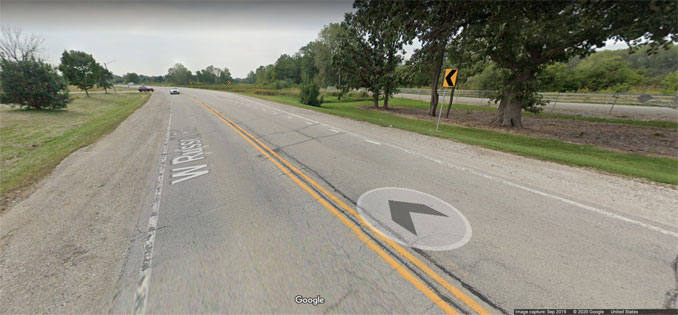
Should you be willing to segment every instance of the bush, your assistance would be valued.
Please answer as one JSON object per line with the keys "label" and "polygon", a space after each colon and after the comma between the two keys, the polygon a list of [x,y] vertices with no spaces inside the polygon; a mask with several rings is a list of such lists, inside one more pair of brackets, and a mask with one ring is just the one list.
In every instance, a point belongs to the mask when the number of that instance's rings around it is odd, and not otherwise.
{"label": "bush", "polygon": [[327,96],[334,96],[339,97],[339,96],[343,95],[342,90],[329,90],[325,92],[326,97]]}
{"label": "bush", "polygon": [[665,76],[661,83],[662,84],[664,88],[663,93],[670,94],[674,94],[678,92],[678,72],[675,71],[670,73]]}
{"label": "bush", "polygon": [[16,105],[38,109],[52,109],[65,108],[68,102],[70,102],[66,80],[58,73],[54,67],[44,62],[36,60],[10,61],[6,59],[0,62],[2,69],[0,73],[0,86],[4,92],[0,96],[0,102],[7,104]]}
{"label": "bush", "polygon": [[315,83],[301,85],[300,102],[303,104],[319,107],[323,101],[323,98],[318,99],[319,94],[319,86]]}
{"label": "bush", "polygon": [[368,92],[364,90],[359,90],[361,91],[350,91],[345,94],[344,95],[344,99],[348,101],[358,101],[362,100],[371,99],[371,98]]}
{"label": "bush", "polygon": [[288,80],[277,80],[273,82],[268,85],[272,87],[275,89],[280,90],[278,89],[283,89],[291,87],[294,83]]}

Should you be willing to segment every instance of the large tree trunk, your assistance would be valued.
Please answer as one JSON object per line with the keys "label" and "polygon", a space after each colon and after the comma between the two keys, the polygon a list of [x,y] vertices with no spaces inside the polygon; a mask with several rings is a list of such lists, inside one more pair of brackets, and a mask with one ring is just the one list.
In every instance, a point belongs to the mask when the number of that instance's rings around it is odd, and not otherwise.
{"label": "large tree trunk", "polygon": [[456,87],[452,87],[450,92],[449,103],[446,113],[446,118],[449,118],[449,114],[453,103],[454,93],[456,89]]}
{"label": "large tree trunk", "polygon": [[500,103],[497,112],[497,114],[493,122],[494,125],[509,128],[522,128],[521,113],[522,105],[511,88],[507,88],[504,92]]}
{"label": "large tree trunk", "polygon": [[[393,85],[391,80],[393,79],[393,76],[389,76],[389,78],[385,86],[384,92],[384,109],[388,109],[388,102],[391,91]],[[392,69],[393,64],[393,60],[394,54],[393,50],[389,50],[388,56],[387,59],[387,69],[394,72],[395,70],[396,69]]]}
{"label": "large tree trunk", "polygon": [[431,95],[429,115],[436,116],[436,109],[438,105],[438,99],[439,101],[438,92],[438,85],[444,59],[444,54],[447,42],[446,40],[439,44],[439,50],[435,53],[435,57],[433,60],[432,68]]}
{"label": "large tree trunk", "polygon": [[374,102],[373,106],[376,108],[380,107],[378,105],[378,103],[379,91],[377,90],[378,91],[373,91],[373,98]]}
{"label": "large tree trunk", "polygon": [[441,68],[442,58],[440,58],[440,65],[437,61],[435,67],[433,70],[431,81],[432,82],[431,89],[431,95],[430,104],[429,115],[436,116],[436,110],[438,103],[439,99],[438,92],[438,83],[441,72]]}
{"label": "large tree trunk", "polygon": [[86,95],[88,98],[89,96],[88,91],[85,87],[84,91],[85,89]]}

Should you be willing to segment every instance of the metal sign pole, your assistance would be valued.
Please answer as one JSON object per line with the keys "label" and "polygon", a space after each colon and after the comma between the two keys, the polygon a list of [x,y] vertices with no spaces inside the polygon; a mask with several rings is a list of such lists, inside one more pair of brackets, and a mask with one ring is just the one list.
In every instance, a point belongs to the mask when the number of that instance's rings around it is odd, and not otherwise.
{"label": "metal sign pole", "polygon": [[439,115],[436,127],[436,132],[438,132],[440,120],[441,118],[442,112],[445,102],[445,93],[446,91],[444,87],[443,88],[443,97],[442,102],[439,109]]}

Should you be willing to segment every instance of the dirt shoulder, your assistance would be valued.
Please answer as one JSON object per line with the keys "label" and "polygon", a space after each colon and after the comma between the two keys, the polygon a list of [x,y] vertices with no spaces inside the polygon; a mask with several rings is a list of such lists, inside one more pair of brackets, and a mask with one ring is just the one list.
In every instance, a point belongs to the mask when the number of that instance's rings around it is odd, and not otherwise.
{"label": "dirt shoulder", "polygon": [[165,94],[157,94],[119,125],[117,129],[94,144],[76,151],[61,162],[48,177],[38,184],[35,192],[0,216],[0,282],[2,283],[0,295],[0,313],[106,313],[112,300],[131,245],[130,241],[137,233],[137,223],[150,198],[162,143],[165,136],[169,107]]}
{"label": "dirt shoulder", "polygon": [[[678,157],[678,129],[674,128],[632,125],[579,120],[533,115],[523,115],[523,129],[516,129],[492,128],[490,124],[495,115],[494,111],[459,109],[452,109],[448,118],[443,117],[440,124],[446,124],[493,130],[536,137],[556,139],[572,143],[592,145],[621,152],[666,157]],[[427,115],[426,111],[421,109],[408,107],[392,107],[388,112],[405,117],[423,120],[435,120],[438,118]],[[364,109],[385,111],[382,109],[375,109],[371,107],[363,107]]]}
{"label": "dirt shoulder", "polygon": [[0,214],[17,202],[30,194],[35,188],[37,183],[51,172],[67,156],[80,148],[93,143],[102,136],[109,133],[148,100],[148,94],[99,94],[86,97],[84,95],[74,96],[74,101],[64,110],[30,110],[14,108],[0,104],[0,176]]}

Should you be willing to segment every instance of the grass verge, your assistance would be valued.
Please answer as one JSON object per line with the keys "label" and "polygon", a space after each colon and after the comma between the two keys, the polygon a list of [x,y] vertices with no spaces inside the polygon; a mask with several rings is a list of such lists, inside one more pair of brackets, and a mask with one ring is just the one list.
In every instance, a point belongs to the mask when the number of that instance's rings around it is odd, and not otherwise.
{"label": "grass verge", "polygon": [[[251,96],[268,95],[298,96],[300,90],[292,88],[278,90],[274,90],[250,84],[236,84],[234,85],[188,85],[183,87],[188,87],[213,90],[226,91],[251,95]],[[565,119],[581,120],[586,121],[608,123],[673,128],[678,128],[678,123],[667,121],[651,121],[626,119],[604,118],[575,115],[551,113],[547,113],[543,112],[538,114],[528,112],[524,112],[525,115],[534,115]],[[390,102],[394,105],[414,108],[429,109],[429,102],[426,101],[402,98],[392,98]],[[496,111],[496,108],[487,106],[481,106],[453,104],[454,109],[478,110],[487,111]],[[325,95],[325,102],[336,102],[336,97]],[[548,111],[548,106],[543,109]]]}
{"label": "grass verge", "polygon": [[[251,93],[241,93],[249,96],[335,115],[376,124],[381,126],[392,127],[415,132],[426,135],[455,140],[464,143],[481,146],[492,149],[564,164],[591,168],[607,172],[642,178],[657,182],[675,185],[678,184],[678,159],[664,158],[622,153],[601,149],[593,146],[568,143],[559,140],[539,138],[504,133],[490,130],[444,125],[440,125],[440,132],[435,132],[435,121],[427,121],[401,117],[385,112],[365,110],[359,107],[372,105],[370,101],[341,102],[332,97],[326,97],[327,103],[323,103],[321,107],[314,107],[301,104],[296,97],[281,95],[263,95]],[[420,106],[415,103],[421,101],[402,99],[393,99],[390,103],[394,106]]]}
{"label": "grass verge", "polygon": [[13,109],[4,105],[0,107],[0,156],[2,160],[2,167],[0,171],[0,194],[4,196],[9,192],[26,186],[38,180],[47,174],[67,156],[76,150],[94,142],[103,135],[115,129],[120,123],[148,100],[150,94],[131,94],[93,94],[89,97],[82,95],[72,95],[74,101],[64,110],[41,110]]}

